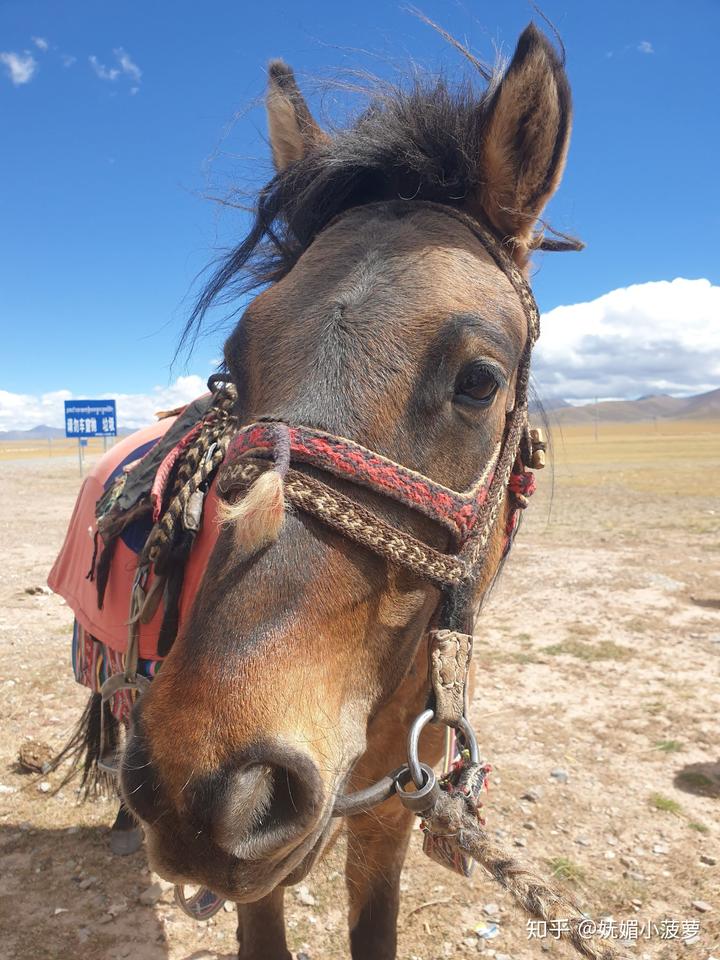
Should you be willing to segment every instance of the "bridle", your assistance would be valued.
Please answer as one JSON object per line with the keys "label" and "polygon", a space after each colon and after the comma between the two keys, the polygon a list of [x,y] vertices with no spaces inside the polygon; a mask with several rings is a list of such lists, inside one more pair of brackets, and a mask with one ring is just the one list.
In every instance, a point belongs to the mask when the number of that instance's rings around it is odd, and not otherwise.
{"label": "bridle", "polygon": [[[469,228],[512,284],[527,319],[527,338],[517,370],[514,403],[507,417],[503,436],[481,474],[465,492],[454,491],[347,438],[269,418],[241,428],[230,442],[216,484],[220,496],[230,497],[248,488],[269,468],[282,478],[285,497],[296,507],[356,543],[441,589],[428,637],[431,689],[428,705],[412,725],[408,735],[408,765],[395,770],[373,786],[335,799],[334,817],[363,812],[397,792],[407,806],[426,795],[436,781],[432,770],[419,762],[416,749],[421,729],[430,721],[440,722],[459,733],[473,760],[477,763],[477,742],[466,713],[466,686],[472,647],[472,628],[478,600],[475,593],[501,512],[509,495],[511,502],[504,534],[507,553],[517,526],[518,516],[534,489],[534,477],[528,468],[543,466],[545,445],[540,434],[528,426],[528,392],[531,352],[539,333],[539,311],[527,281],[496,237],[476,220],[448,206],[422,201],[416,204],[455,218]],[[438,523],[450,533],[450,547],[445,553],[381,519],[376,513],[317,477],[316,473],[330,475],[394,501]],[[301,467],[313,467],[312,475]]]}

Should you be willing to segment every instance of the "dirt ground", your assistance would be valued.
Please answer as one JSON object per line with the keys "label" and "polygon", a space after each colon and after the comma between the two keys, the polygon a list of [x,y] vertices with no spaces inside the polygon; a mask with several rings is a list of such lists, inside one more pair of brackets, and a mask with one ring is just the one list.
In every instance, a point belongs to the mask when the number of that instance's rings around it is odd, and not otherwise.
{"label": "dirt ground", "polygon": [[[486,808],[488,825],[539,868],[563,878],[593,917],[612,917],[604,931],[633,941],[623,951],[636,958],[705,960],[720,957],[720,497],[720,424],[707,421],[634,426],[567,429],[555,437],[554,478],[546,469],[505,573],[484,612],[478,649],[479,681],[471,713],[485,754],[495,767]],[[199,925],[178,912],[169,889],[153,888],[143,851],[129,858],[113,858],[108,851],[108,828],[116,811],[109,801],[78,805],[72,786],[52,795],[57,774],[41,782],[17,771],[18,746],[30,735],[56,747],[63,743],[87,696],[72,678],[69,660],[70,611],[59,598],[38,591],[59,548],[79,484],[77,462],[72,456],[27,458],[27,452],[5,450],[0,461],[0,530],[3,558],[0,592],[0,957],[33,960],[78,957],[88,960],[205,960],[235,956],[235,915],[230,909]],[[530,937],[525,917],[498,886],[479,871],[464,881],[425,860],[416,834],[404,875],[398,955],[403,960],[480,956],[499,960],[570,956],[550,934]],[[337,960],[348,956],[341,846],[308,879],[305,890],[287,892],[289,943],[300,959]]]}

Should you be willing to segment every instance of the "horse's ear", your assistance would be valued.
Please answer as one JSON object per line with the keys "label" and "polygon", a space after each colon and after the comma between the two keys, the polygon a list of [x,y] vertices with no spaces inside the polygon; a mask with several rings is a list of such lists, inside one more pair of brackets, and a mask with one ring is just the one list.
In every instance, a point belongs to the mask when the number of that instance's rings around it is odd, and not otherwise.
{"label": "horse's ear", "polygon": [[266,97],[266,103],[270,140],[275,167],[278,172],[282,171],[291,163],[302,158],[314,146],[327,141],[328,137],[319,127],[310,112],[306,102],[299,89],[292,69],[281,60],[273,60],[268,67],[268,89]]}
{"label": "horse's ear", "polygon": [[511,241],[517,261],[526,262],[536,222],[546,204],[557,188],[563,172],[570,136],[572,113],[570,89],[563,65],[548,39],[531,23],[522,33],[512,60],[504,76],[492,95],[484,118],[479,172],[482,188],[474,202],[479,202],[485,215],[506,240]]}

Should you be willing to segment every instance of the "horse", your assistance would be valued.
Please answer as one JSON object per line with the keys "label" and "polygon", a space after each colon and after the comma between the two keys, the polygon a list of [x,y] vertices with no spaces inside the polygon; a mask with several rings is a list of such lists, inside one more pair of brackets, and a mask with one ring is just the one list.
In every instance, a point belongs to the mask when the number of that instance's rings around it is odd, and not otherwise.
{"label": "horse", "polygon": [[[239,960],[290,960],[283,918],[284,889],[307,876],[343,823],[346,829],[350,946],[353,960],[391,960],[395,957],[400,878],[415,815],[400,796],[386,794],[373,809],[341,803],[405,764],[405,734],[430,703],[426,636],[439,626],[470,635],[516,529],[528,463],[539,465],[526,422],[530,350],[537,332],[537,312],[526,282],[533,250],[564,246],[545,236],[538,220],[561,179],[569,144],[572,108],[563,56],[532,23],[522,32],[507,69],[490,71],[466,53],[480,79],[455,86],[438,77],[379,91],[366,111],[345,129],[328,134],[314,118],[290,68],[283,61],[270,62],[266,107],[275,176],[259,193],[250,233],[216,269],[185,330],[192,340],[208,307],[252,291],[254,297],[224,344],[224,380],[232,386],[232,422],[213,495],[216,538],[186,617],[158,672],[136,703],[119,769],[123,802],[144,828],[151,868],[176,884],[197,883],[238,904]],[[430,722],[421,741],[426,770],[442,758],[444,725]],[[459,683],[465,696],[466,662]]]}

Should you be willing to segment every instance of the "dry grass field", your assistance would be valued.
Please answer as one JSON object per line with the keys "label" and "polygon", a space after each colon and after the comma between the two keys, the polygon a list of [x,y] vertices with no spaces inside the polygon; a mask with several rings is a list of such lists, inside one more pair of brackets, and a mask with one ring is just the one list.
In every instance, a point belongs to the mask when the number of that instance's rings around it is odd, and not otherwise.
{"label": "dry grass field", "polygon": [[[78,456],[78,441],[73,439],[59,438],[50,440],[29,439],[25,440],[5,441],[0,440],[0,463],[20,459],[24,460],[33,459],[50,460],[60,458],[75,457],[76,461]],[[97,438],[88,439],[88,444],[83,453],[84,458],[92,458],[102,453],[104,448],[104,440]]]}
{"label": "dry grass field", "polygon": [[[478,672],[472,714],[484,752],[494,769],[486,807],[488,825],[530,862],[568,885],[593,917],[613,917],[604,927],[624,954],[643,960],[706,960],[720,957],[720,617],[720,423],[710,420],[627,425],[567,428],[554,434],[553,469],[544,472],[510,560],[481,620],[477,652]],[[115,810],[109,801],[78,806],[72,785],[57,793],[16,768],[17,748],[29,735],[56,747],[62,743],[86,699],[72,679],[68,660],[71,613],[59,598],[37,592],[60,545],[79,484],[75,450],[48,459],[46,450],[7,444],[0,451],[0,527],[3,543],[3,573],[0,579],[0,833],[0,957],[27,960],[76,956],[88,960],[207,960],[234,956],[234,914],[227,910],[208,923],[196,924],[176,910],[169,891],[152,887],[143,852],[122,860],[110,857],[106,832]],[[409,960],[478,956],[514,960],[570,956],[551,936],[529,938],[525,919],[499,887],[478,871],[465,881],[423,859],[418,835],[414,838],[404,878],[398,957]],[[341,843],[307,881],[307,892],[286,894],[290,943],[299,958],[338,960],[347,956]],[[493,940],[477,935],[496,923]]]}

